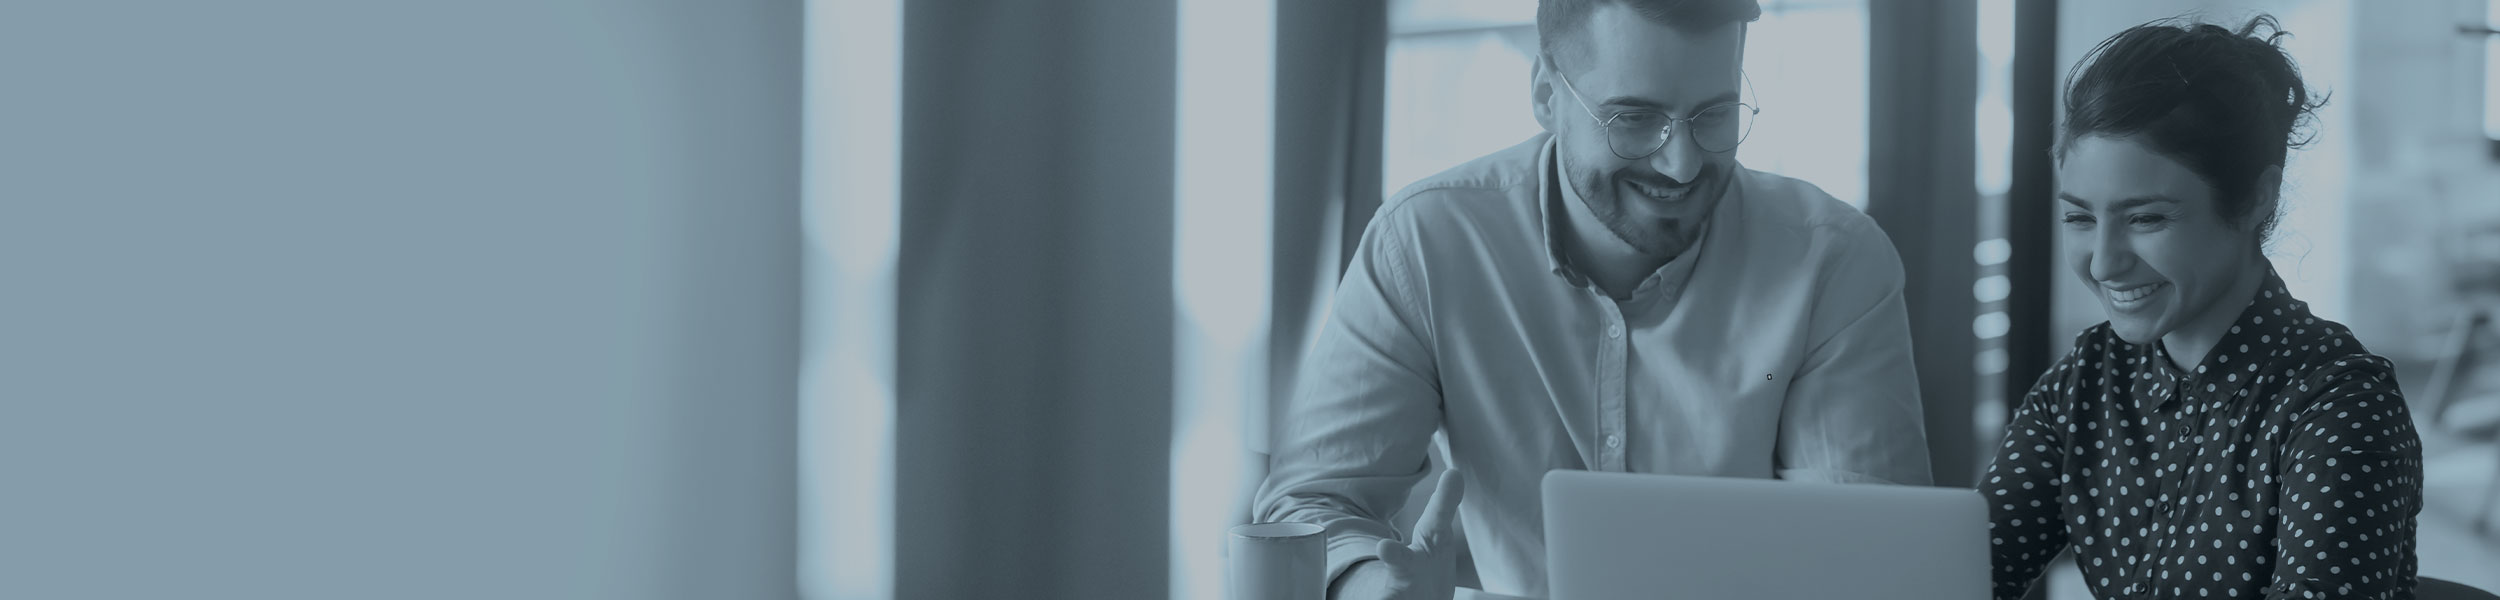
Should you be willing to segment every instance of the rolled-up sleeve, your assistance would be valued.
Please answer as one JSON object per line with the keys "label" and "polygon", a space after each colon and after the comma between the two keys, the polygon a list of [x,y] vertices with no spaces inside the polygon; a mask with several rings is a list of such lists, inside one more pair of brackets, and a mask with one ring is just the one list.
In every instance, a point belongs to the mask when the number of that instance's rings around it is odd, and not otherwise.
{"label": "rolled-up sleeve", "polygon": [[1305,521],[1327,527],[1329,579],[1333,580],[1354,563],[1371,558],[1377,540],[1399,537],[1388,522],[1403,506],[1411,489],[1426,475],[1428,445],[1443,418],[1425,298],[1419,289],[1411,222],[1386,209],[1369,226],[1336,293],[1331,313],[1300,368],[1300,380],[1277,419],[1270,473],[1257,494],[1254,511],[1258,521]]}
{"label": "rolled-up sleeve", "polygon": [[1782,479],[1851,483],[1931,484],[1932,477],[1903,291],[1904,270],[1893,246],[1871,219],[1860,218],[1831,225],[1837,234],[1826,255],[1808,329],[1809,349],[1794,379],[1781,412],[1776,447],[1777,474]]}

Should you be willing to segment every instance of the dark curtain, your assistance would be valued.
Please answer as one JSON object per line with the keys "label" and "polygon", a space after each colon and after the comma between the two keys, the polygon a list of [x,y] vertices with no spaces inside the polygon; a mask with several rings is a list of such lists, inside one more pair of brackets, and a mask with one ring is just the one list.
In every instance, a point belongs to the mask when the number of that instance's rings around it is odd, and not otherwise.
{"label": "dark curtain", "polygon": [[1906,292],[1935,484],[1942,486],[1971,486],[1979,463],[1972,421],[1976,388],[1973,285],[1977,271],[1972,255],[1977,229],[1977,192],[1974,178],[1977,81],[1976,6],[1968,2],[1877,2],[1870,4],[1868,213],[1883,227],[1900,254],[1906,270]]}
{"label": "dark curtain", "polygon": [[1085,0],[1042,2],[927,0],[908,3],[904,15],[901,216],[896,337],[895,595],[902,598],[1140,598],[1168,596],[1174,345],[1173,261],[1176,9],[1172,2]]}
{"label": "dark curtain", "polygon": [[1382,132],[1389,8],[1385,0],[1278,0],[1277,25],[1272,282],[1272,314],[1269,355],[1270,402],[1251,410],[1248,436],[1254,452],[1266,454],[1274,409],[1290,394],[1303,350],[1317,329],[1353,247],[1380,201]]}

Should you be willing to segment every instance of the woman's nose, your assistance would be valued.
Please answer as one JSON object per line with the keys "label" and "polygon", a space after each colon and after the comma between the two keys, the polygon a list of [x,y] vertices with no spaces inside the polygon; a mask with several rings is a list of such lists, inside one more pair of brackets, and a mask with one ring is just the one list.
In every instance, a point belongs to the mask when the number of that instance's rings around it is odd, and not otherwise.
{"label": "woman's nose", "polygon": [[2117,279],[2135,266],[2137,258],[2133,253],[2130,242],[2120,228],[2104,227],[2093,235],[2090,274],[2096,281],[2108,281]]}

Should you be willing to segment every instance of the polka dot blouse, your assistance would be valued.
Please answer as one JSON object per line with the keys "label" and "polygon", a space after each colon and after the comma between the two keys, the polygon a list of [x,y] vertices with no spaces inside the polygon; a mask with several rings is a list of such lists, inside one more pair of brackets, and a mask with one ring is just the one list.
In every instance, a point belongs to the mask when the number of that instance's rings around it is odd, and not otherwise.
{"label": "polka dot blouse", "polygon": [[2421,501],[2420,445],[2388,361],[2366,352],[2342,325],[2314,317],[2270,269],[2260,293],[2222,340],[2192,371],[2176,368],[2159,344],[2127,345],[2104,323],[2079,335],[2071,351],[2026,394],[1979,489],[1989,503],[1995,597],[2020,599],[2058,553],[2070,547],[2095,598],[2411,598],[2416,575],[2415,528]]}

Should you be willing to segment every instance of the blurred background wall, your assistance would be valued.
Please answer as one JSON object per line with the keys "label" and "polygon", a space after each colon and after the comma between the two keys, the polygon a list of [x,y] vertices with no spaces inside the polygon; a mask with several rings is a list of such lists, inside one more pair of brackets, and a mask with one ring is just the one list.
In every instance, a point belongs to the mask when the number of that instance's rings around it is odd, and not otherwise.
{"label": "blurred background wall", "polygon": [[0,598],[796,598],[796,409],[800,306],[799,166],[801,4],[782,0],[694,2],[553,0],[114,2],[34,0],[0,3],[0,507]]}

